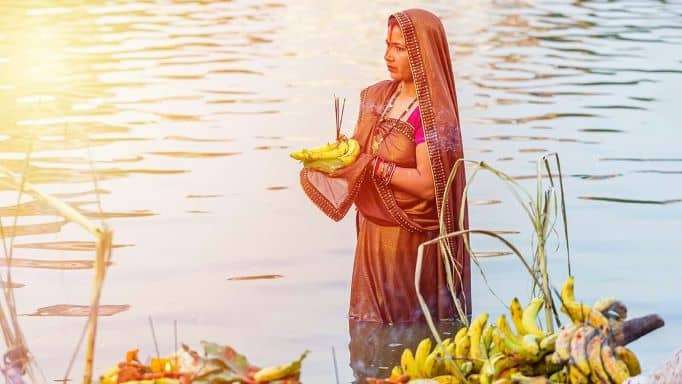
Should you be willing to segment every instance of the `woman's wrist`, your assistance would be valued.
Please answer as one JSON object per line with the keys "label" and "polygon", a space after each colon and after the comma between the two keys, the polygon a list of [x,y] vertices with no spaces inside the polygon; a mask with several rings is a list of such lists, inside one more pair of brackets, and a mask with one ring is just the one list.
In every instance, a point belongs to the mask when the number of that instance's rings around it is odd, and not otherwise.
{"label": "woman's wrist", "polygon": [[384,161],[377,157],[374,164],[373,173],[374,177],[378,180],[381,185],[388,186],[392,178],[396,168],[396,164],[392,162]]}
{"label": "woman's wrist", "polygon": [[374,177],[379,177],[380,175],[380,171],[381,165],[383,162],[380,157],[377,157],[373,160],[373,164],[372,173]]}

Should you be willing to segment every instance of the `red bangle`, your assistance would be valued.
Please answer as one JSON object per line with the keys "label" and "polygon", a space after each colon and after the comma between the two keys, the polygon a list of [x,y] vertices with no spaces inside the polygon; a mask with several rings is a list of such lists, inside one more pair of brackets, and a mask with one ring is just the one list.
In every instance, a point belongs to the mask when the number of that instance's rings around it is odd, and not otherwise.
{"label": "red bangle", "polygon": [[396,169],[396,164],[394,163],[390,163],[390,167],[388,173],[388,174],[385,179],[385,181],[386,185],[390,185],[390,182]]}
{"label": "red bangle", "polygon": [[378,176],[377,171],[377,170],[383,162],[380,157],[376,157],[373,169],[373,176]]}
{"label": "red bangle", "polygon": [[382,161],[381,167],[377,176],[379,179],[380,184],[384,186],[388,186],[392,177],[396,167],[396,163],[390,162]]}

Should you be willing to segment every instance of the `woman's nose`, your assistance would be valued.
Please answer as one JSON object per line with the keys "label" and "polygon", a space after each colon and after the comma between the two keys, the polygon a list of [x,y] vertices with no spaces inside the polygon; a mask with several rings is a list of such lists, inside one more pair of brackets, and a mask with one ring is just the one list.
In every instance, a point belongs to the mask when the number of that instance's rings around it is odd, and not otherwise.
{"label": "woman's nose", "polygon": [[388,48],[385,53],[384,58],[387,61],[393,61],[393,55],[390,54],[390,50]]}

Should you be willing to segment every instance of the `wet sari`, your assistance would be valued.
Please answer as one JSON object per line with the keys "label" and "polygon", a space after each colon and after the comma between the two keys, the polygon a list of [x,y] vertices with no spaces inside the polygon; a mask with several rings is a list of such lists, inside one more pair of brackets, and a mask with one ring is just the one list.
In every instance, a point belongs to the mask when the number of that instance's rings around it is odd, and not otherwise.
{"label": "wet sari", "polygon": [[[354,203],[357,209],[356,218],[357,239],[350,300],[349,317],[353,319],[386,323],[403,323],[424,319],[414,284],[417,246],[439,235],[439,216],[443,215],[446,233],[459,230],[459,211],[465,180],[463,165],[459,167],[453,186],[448,194],[444,194],[446,181],[456,161],[463,156],[458,110],[451,61],[445,31],[438,17],[425,10],[412,9],[389,16],[397,21],[406,42],[434,183],[435,199],[426,200],[381,183],[372,172],[372,159],[376,156],[396,163],[397,167],[416,168],[416,158],[413,127],[406,121],[380,117],[391,96],[398,88],[400,82],[391,80],[381,81],[362,90],[359,115],[353,137],[360,143],[362,153],[354,164],[329,175],[309,169],[302,169],[300,178],[303,189],[312,202],[331,218],[337,221],[344,217]],[[442,247],[432,245],[425,248],[420,289],[434,320],[451,320],[457,318],[454,302],[446,283],[446,267],[441,258]],[[447,241],[452,253],[452,270],[456,295],[467,317],[471,314],[469,257],[460,238],[452,238]],[[373,153],[370,145],[374,136],[394,126],[377,153]],[[463,228],[468,228],[467,210],[464,209]]]}

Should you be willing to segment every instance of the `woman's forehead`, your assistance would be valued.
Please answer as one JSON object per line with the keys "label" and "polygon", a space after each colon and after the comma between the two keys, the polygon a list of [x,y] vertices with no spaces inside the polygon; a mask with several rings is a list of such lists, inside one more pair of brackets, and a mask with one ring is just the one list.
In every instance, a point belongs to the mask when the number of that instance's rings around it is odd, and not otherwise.
{"label": "woman's forehead", "polygon": [[388,31],[387,40],[392,43],[399,43],[404,44],[404,41],[405,42],[400,29],[397,25],[390,25]]}

